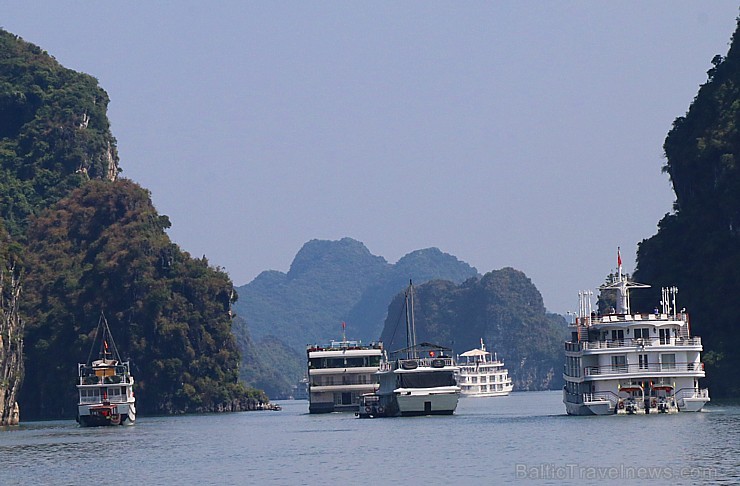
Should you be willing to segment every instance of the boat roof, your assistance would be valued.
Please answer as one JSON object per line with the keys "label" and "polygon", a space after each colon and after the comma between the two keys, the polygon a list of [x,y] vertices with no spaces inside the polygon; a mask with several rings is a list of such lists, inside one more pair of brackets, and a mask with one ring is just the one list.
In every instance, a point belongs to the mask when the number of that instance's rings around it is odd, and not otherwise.
{"label": "boat roof", "polygon": [[483,356],[490,355],[491,353],[487,351],[480,349],[472,349],[474,350],[467,351],[461,354],[460,356],[465,357],[470,357]]}

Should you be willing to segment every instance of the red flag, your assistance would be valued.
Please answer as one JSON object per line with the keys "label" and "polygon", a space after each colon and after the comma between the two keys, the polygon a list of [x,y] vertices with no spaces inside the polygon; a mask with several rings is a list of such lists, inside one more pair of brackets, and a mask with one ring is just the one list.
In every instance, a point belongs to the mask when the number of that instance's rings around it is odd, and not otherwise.
{"label": "red flag", "polygon": [[108,345],[107,341],[104,340],[104,347],[107,352],[108,349]]}
{"label": "red flag", "polygon": [[343,330],[347,329],[346,328],[346,321],[345,323],[343,320],[342,325]]}
{"label": "red flag", "polygon": [[622,266],[622,262],[621,255],[619,247],[618,248],[618,266],[620,267]]}

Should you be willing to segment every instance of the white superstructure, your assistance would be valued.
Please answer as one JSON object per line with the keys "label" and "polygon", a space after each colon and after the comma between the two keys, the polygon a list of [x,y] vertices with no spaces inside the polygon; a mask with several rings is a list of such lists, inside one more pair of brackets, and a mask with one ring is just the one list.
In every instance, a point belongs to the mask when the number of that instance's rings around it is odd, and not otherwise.
{"label": "white superstructure", "polygon": [[504,368],[504,363],[498,359],[496,355],[486,350],[483,340],[481,338],[481,347],[461,354],[456,361],[459,369],[457,382],[460,387],[462,396],[478,397],[507,396],[513,389],[512,381],[508,374],[508,370]]}
{"label": "white superstructure", "polygon": [[592,291],[580,292],[579,312],[572,325],[572,339],[565,343],[564,398],[567,413],[571,415],[583,415],[671,413],[681,411],[699,411],[710,400],[708,390],[700,388],[699,379],[706,377],[701,359],[702,345],[700,337],[691,336],[688,315],[684,310],[678,311],[676,304],[677,287],[663,288],[660,306],[649,313],[633,312],[630,307],[629,289],[650,287],[630,281],[621,273],[621,256],[618,256],[619,271],[610,284],[602,286],[600,290],[617,290],[616,308],[601,316],[592,310],[591,301]]}
{"label": "white superstructure", "polygon": [[413,287],[410,283],[405,295],[406,329],[408,346],[404,349],[392,353],[390,357],[385,356],[376,375],[379,387],[375,393],[363,395],[357,415],[363,417],[385,417],[427,415],[446,415],[453,414],[457,406],[460,390],[456,382],[457,367],[451,355],[446,355],[448,348],[428,343],[416,344],[416,333],[413,314]]}

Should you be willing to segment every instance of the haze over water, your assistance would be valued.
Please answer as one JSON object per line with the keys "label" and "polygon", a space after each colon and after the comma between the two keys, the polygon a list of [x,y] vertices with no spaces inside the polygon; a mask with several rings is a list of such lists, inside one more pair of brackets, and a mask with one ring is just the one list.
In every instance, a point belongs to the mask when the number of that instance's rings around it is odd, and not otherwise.
{"label": "haze over water", "polygon": [[427,484],[448,481],[488,484],[516,481],[533,481],[539,484],[642,482],[646,480],[665,484],[736,483],[740,480],[736,459],[740,456],[740,404],[712,401],[704,412],[653,416],[566,417],[559,392],[514,393],[508,397],[484,399],[462,398],[454,416],[360,420],[349,414],[307,415],[307,401],[285,401],[282,411],[167,417],[141,417],[134,427],[81,428],[73,421],[32,422],[0,430],[0,451],[3,485],[62,485],[92,483],[163,484],[385,484],[398,481],[407,484]]}

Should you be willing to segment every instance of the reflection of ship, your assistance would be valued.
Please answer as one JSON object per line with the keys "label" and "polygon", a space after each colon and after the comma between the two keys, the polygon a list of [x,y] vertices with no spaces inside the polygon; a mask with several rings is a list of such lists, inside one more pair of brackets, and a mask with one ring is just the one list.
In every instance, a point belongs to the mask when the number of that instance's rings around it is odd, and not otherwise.
{"label": "reflection of ship", "polygon": [[656,308],[652,313],[631,312],[628,293],[630,288],[644,288],[650,286],[629,281],[622,273],[621,258],[618,253],[618,273],[610,284],[602,286],[600,290],[617,290],[616,309],[605,315],[598,315],[591,310],[590,292],[579,292],[580,306],[578,316],[573,324],[572,339],[564,344],[566,352],[564,402],[568,415],[583,415],[667,413],[681,411],[699,411],[710,400],[708,390],[699,388],[699,379],[705,376],[701,355],[702,345],[700,338],[691,336],[688,316],[684,310],[677,312],[675,287],[662,289],[661,310]]}
{"label": "reflection of ship", "polygon": [[379,385],[377,392],[363,396],[357,415],[362,418],[392,416],[430,415],[448,415],[455,412],[460,392],[455,380],[458,369],[454,364],[452,357],[443,354],[450,349],[428,343],[416,344],[416,333],[413,314],[413,286],[410,284],[405,295],[406,327],[408,347],[391,354],[390,359],[386,357],[381,363],[380,369],[377,374]]}
{"label": "reflection of ship", "polygon": [[135,399],[133,391],[134,380],[130,373],[130,363],[121,361],[105,317],[101,314],[90,354],[99,342],[99,359],[91,362],[89,356],[87,363],[78,364],[78,382],[77,387],[79,395],[77,420],[81,426],[113,425],[133,424],[136,418]]}
{"label": "reflection of ship", "polygon": [[[459,369],[458,380],[462,396],[480,397],[503,396],[508,395],[514,386],[502,361],[498,360],[496,356],[486,350],[485,345],[481,338],[481,347],[462,353],[457,360]],[[460,358],[466,358],[463,362]]]}
{"label": "reflection of ship", "polygon": [[309,395],[308,394],[308,378],[304,378],[296,384],[295,389],[292,397],[296,400],[307,400]]}
{"label": "reflection of ship", "polygon": [[[334,341],[324,346],[312,345],[307,347],[309,413],[322,413],[338,411],[356,412],[361,395],[374,392],[377,388],[373,375],[378,370],[382,351],[382,344],[376,342],[365,346],[359,341],[348,341],[344,336],[342,341]],[[343,330],[346,325],[342,322]]]}

